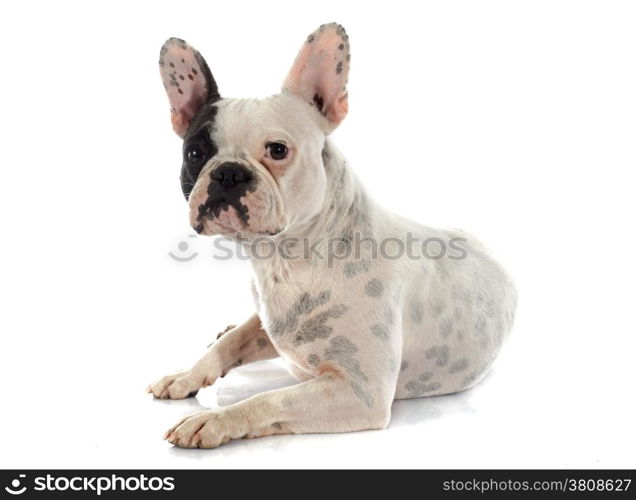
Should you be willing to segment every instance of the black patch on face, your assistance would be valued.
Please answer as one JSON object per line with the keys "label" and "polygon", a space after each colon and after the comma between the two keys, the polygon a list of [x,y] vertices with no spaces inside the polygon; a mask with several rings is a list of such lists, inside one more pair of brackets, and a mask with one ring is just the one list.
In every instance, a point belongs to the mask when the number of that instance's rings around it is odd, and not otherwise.
{"label": "black patch on face", "polygon": [[[183,163],[181,173],[181,186],[184,195],[187,201],[191,192],[204,165],[217,154],[218,149],[209,136],[214,129],[214,124],[218,108],[214,104],[221,99],[216,82],[206,62],[199,52],[193,49],[194,56],[199,68],[192,67],[187,77],[191,80],[195,80],[193,75],[199,75],[199,69],[205,81],[207,90],[206,100],[192,120],[184,138],[183,149]],[[192,163],[187,160],[187,150],[194,145],[199,147],[206,153],[203,161]],[[178,81],[176,70],[170,74],[170,84],[177,87],[179,93],[183,94]],[[186,48],[187,44],[183,40],[175,39],[182,48]],[[179,75],[179,80],[185,80],[184,75]]]}
{"label": "black patch on face", "polygon": [[[181,186],[184,195],[187,201],[191,192],[204,165],[217,154],[218,148],[211,138],[210,133],[214,128],[214,124],[217,112],[217,106],[211,105],[206,105],[194,118],[184,139],[183,146],[183,162],[181,172]],[[188,158],[188,151],[195,146],[201,149],[205,154],[204,158],[196,163],[191,163]]]}
{"label": "black patch on face", "polygon": [[322,97],[318,93],[314,93],[313,100],[314,104],[318,110],[322,113],[324,104],[324,101]]}
{"label": "black patch on face", "polygon": [[[211,218],[218,217],[222,211],[227,211],[231,206],[235,209],[239,217],[247,225],[249,217],[248,207],[240,201],[248,192],[252,192],[256,190],[257,181],[248,168],[241,163],[228,162],[220,165],[213,170],[210,174],[211,179],[207,189],[208,197],[205,203],[199,206],[199,213],[197,219],[200,223],[205,218]],[[224,168],[231,169],[233,177],[237,181],[227,182],[218,175],[219,171]]]}

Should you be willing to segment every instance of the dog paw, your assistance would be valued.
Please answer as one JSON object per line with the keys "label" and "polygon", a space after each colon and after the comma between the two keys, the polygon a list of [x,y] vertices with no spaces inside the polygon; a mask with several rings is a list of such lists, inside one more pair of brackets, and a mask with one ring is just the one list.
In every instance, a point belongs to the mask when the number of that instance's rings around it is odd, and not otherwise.
{"label": "dog paw", "polygon": [[190,372],[186,371],[170,375],[164,377],[152,384],[147,388],[147,392],[151,393],[155,399],[182,399],[195,396],[204,383],[196,377],[192,376]]}
{"label": "dog paw", "polygon": [[215,448],[229,441],[232,435],[229,428],[231,425],[227,418],[217,410],[207,410],[202,412],[196,413],[185,417],[179,422],[165,433],[164,439],[176,446],[187,448]]}

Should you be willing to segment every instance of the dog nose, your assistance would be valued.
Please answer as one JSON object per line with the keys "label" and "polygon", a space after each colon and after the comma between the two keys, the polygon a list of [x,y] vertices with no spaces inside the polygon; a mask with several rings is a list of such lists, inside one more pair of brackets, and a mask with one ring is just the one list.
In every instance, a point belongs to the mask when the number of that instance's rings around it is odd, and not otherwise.
{"label": "dog nose", "polygon": [[212,170],[211,177],[212,179],[219,182],[222,186],[227,188],[236,186],[237,184],[249,182],[252,178],[252,175],[248,168],[239,163],[231,162],[221,163],[216,169]]}

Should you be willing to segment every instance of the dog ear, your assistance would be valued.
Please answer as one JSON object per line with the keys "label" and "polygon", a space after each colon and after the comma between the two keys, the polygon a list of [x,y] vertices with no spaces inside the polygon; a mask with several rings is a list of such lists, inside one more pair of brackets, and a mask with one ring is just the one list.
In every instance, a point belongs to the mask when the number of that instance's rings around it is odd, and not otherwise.
{"label": "dog ear", "polygon": [[169,38],[161,48],[159,62],[161,79],[168,96],[171,108],[171,119],[174,130],[180,137],[184,137],[193,118],[205,103],[220,99],[216,83],[205,61],[198,51],[189,46],[185,41],[177,38]]}
{"label": "dog ear", "polygon": [[334,128],[344,119],[348,110],[348,99],[346,86],[348,77],[350,62],[350,53],[349,40],[344,28],[336,23],[332,23],[321,26],[307,38],[283,84],[283,91],[287,91],[300,97],[316,107],[327,119]]}

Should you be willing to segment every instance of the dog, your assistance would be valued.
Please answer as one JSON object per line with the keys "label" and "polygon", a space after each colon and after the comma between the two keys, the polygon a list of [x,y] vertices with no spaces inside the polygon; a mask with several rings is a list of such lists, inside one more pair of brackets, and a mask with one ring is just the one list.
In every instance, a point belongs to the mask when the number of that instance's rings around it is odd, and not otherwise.
{"label": "dog", "polygon": [[[280,357],[300,383],[266,392],[237,403],[185,417],[165,433],[165,439],[176,446],[191,448],[214,448],[230,440],[293,433],[329,433],[385,428],[390,420],[392,402],[396,399],[443,395],[465,390],[479,382],[488,372],[512,326],[516,303],[516,290],[509,276],[478,241],[461,231],[433,229],[388,212],[374,203],[329,137],[348,112],[347,82],[350,65],[350,39],[342,26],[334,23],[322,25],[305,40],[278,94],[264,99],[222,99],[211,71],[200,53],[179,38],[168,39],[160,50],[160,74],[169,99],[173,130],[183,139],[182,191],[188,203],[190,224],[201,235],[224,235],[242,246],[285,245],[265,258],[251,258],[256,313],[241,325],[226,329],[191,369],[161,378],[147,389],[157,399],[179,399],[193,396],[238,365]],[[436,244],[437,251],[407,256],[402,251],[409,240]]]}

